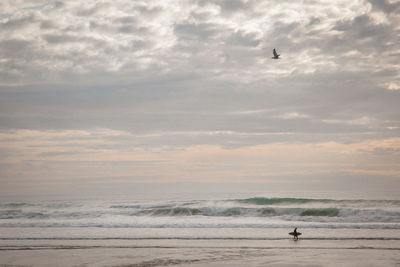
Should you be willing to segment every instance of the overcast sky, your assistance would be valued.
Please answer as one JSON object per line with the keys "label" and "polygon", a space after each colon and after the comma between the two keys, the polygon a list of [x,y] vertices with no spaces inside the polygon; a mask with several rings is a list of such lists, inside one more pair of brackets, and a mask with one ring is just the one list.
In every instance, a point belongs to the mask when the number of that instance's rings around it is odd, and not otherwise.
{"label": "overcast sky", "polygon": [[[261,184],[267,188],[305,187],[319,189],[389,189],[400,185],[400,2],[387,0],[306,0],[300,1],[278,0],[161,0],[157,1],[105,0],[72,0],[62,1],[32,0],[1,0],[0,5],[0,173],[1,191],[9,193],[91,186],[174,183]],[[282,55],[280,60],[271,60],[273,47]]]}

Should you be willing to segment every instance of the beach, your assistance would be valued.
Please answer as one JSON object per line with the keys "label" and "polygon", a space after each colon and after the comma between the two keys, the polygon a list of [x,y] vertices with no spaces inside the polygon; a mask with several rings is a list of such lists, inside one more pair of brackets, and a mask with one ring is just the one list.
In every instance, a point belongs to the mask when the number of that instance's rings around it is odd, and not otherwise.
{"label": "beach", "polygon": [[34,249],[24,249],[18,248],[0,251],[1,266],[127,266],[244,266],[369,266],[398,266],[400,261],[399,249],[394,250],[388,249],[354,248],[327,248],[305,247],[271,248],[198,248],[193,247],[183,248],[167,248],[153,247],[131,248],[120,247],[112,248],[52,248],[43,247]]}
{"label": "beach", "polygon": [[[24,199],[18,202],[13,199],[2,199],[0,206],[0,266],[400,266],[400,201],[393,196],[384,198],[348,198],[316,195],[306,198],[302,196],[290,198],[283,194],[279,198],[275,195],[232,195],[227,196],[191,195],[175,197],[160,196],[147,198],[128,196],[113,198],[68,198]],[[287,234],[295,228],[302,234],[297,241]]]}

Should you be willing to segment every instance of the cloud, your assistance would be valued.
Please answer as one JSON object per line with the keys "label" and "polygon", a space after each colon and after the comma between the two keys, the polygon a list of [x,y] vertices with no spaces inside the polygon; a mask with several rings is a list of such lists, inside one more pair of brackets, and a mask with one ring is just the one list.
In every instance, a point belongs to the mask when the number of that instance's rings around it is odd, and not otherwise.
{"label": "cloud", "polygon": [[[369,54],[371,46],[375,46],[376,53],[383,50],[379,42],[384,39],[395,48],[396,38],[394,19],[392,23],[375,23],[371,14],[365,14],[368,6],[359,5],[359,11],[352,7],[341,15],[335,3],[326,6],[308,2],[303,5],[291,4],[287,2],[280,4],[284,7],[292,5],[292,9],[282,8],[277,4],[260,3],[253,1],[226,1],[177,3],[173,8],[163,1],[152,1],[145,3],[120,1],[80,4],[78,0],[62,4],[42,2],[37,6],[19,2],[12,8],[6,3],[4,9],[12,12],[10,17],[2,20],[0,27],[11,30],[3,31],[2,40],[21,40],[22,31],[26,32],[22,40],[30,42],[32,48],[24,53],[34,53],[38,58],[37,62],[29,67],[24,62],[25,71],[18,76],[19,80],[30,80],[42,71],[54,72],[61,77],[71,73],[127,72],[158,68],[162,71],[178,71],[192,69],[191,64],[202,71],[227,74],[236,72],[242,68],[241,63],[245,63],[250,73],[261,74],[260,70],[272,70],[270,66],[264,65],[266,53],[276,46],[291,63],[287,65],[280,64],[280,70],[287,75],[294,70],[309,72],[325,67],[342,65],[344,58],[333,58],[327,54],[347,53],[351,50]],[[323,10],[318,17],[307,13],[308,9]],[[363,36],[374,39],[369,41],[371,45],[363,43]],[[20,61],[22,57],[6,59],[13,62]],[[361,44],[354,47],[353,39]],[[246,73],[243,78],[254,79]],[[14,54],[23,55],[16,48]],[[213,63],[212,69],[206,67]],[[235,46],[242,46],[241,51]],[[7,72],[6,66],[2,71]],[[300,56],[293,55],[300,52]]]}
{"label": "cloud", "polygon": [[375,122],[373,118],[366,117],[368,116],[363,116],[363,117],[355,119],[349,120],[323,120],[323,122],[328,123],[337,124],[341,124],[341,123],[345,124],[354,125],[370,125]]}
{"label": "cloud", "polygon": [[370,0],[367,2],[371,3],[372,7],[377,10],[382,11],[389,14],[398,12],[400,9],[400,3],[396,2],[397,1],[384,0],[378,1],[380,0]]}
{"label": "cloud", "polygon": [[294,119],[301,119],[308,118],[309,116],[305,114],[294,112],[288,112],[290,113],[285,113],[277,116],[275,117],[287,120]]}
{"label": "cloud", "polygon": [[253,47],[257,47],[260,43],[260,41],[255,33],[235,32],[228,37],[227,42],[233,45],[248,46]]}
{"label": "cloud", "polygon": [[212,38],[215,34],[219,32],[213,24],[209,23],[196,24],[190,23],[184,23],[180,24],[175,25],[175,31],[181,38],[190,40],[194,39],[200,41],[206,41]]}
{"label": "cloud", "polygon": [[[20,162],[22,169],[34,168],[37,176],[50,158],[68,159],[74,155],[86,162],[98,152],[104,158],[129,157],[121,148],[140,149],[141,157],[154,159],[170,177],[187,175],[185,170],[178,174],[155,159],[166,150],[203,148],[208,153],[257,151],[248,148],[278,144],[343,144],[352,145],[370,141],[396,139],[399,135],[400,124],[398,104],[400,100],[398,59],[400,50],[398,4],[391,1],[302,1],[232,1],[172,0],[83,2],[75,0],[61,2],[19,1],[1,1],[0,29],[0,130],[23,136],[22,131],[33,131],[25,136],[36,140],[28,145],[39,149],[27,149],[30,159],[23,163],[18,157],[24,157],[23,149],[14,152],[4,141],[0,148],[6,156]],[[278,175],[284,168],[251,172],[251,162],[257,160],[248,155],[246,166],[253,177],[264,177],[262,172]],[[283,59],[271,60],[272,48],[277,48]],[[141,170],[149,177],[159,177],[143,165]],[[20,165],[6,168],[17,178]],[[235,172],[223,169],[219,177],[235,176]],[[99,128],[122,134],[107,137]],[[60,163],[53,171],[58,168],[70,171],[71,165]],[[202,164],[200,168],[203,175],[211,175]],[[362,157],[368,165],[370,154],[364,153]],[[126,173],[138,174],[133,169],[126,166]],[[215,166],[216,171],[229,163],[228,159],[220,166]],[[297,165],[292,165],[286,174],[293,173]],[[88,172],[84,174],[93,177],[101,174]],[[33,161],[37,155],[43,163]],[[64,134],[78,135],[69,139]],[[126,177],[122,170],[117,177]],[[86,132],[88,143],[84,143]]]}
{"label": "cloud", "polygon": [[388,90],[400,90],[400,85],[397,83],[395,82],[391,82],[386,84]]}
{"label": "cloud", "polygon": [[[247,181],[248,179],[264,177],[268,182],[280,177],[292,177],[298,174],[315,176],[319,174],[359,173],[399,176],[398,162],[400,150],[400,140],[396,138],[380,140],[372,140],[351,144],[345,144],[334,142],[316,143],[285,143],[263,144],[233,148],[226,148],[216,145],[192,145],[179,148],[171,146],[148,148],[137,147],[139,137],[129,133],[105,129],[98,129],[90,131],[40,131],[24,130],[1,132],[0,138],[3,172],[2,181],[7,182],[17,178],[21,181],[34,180],[38,182],[50,180],[54,181],[67,179],[101,181],[105,177],[122,177],[130,182],[143,182],[147,176],[152,182],[156,176],[159,181],[170,182],[194,182],[200,180],[212,182]],[[234,133],[208,133],[227,136]],[[179,137],[180,133],[170,133],[173,138]],[[141,139],[151,139],[151,136],[142,136]],[[185,133],[190,134],[200,135],[198,133]]]}
{"label": "cloud", "polygon": [[[341,34],[337,40],[337,44],[342,46],[345,45],[349,48],[351,46],[365,53],[369,53],[373,52],[382,54],[383,50],[384,44],[394,40],[392,35],[395,34],[395,29],[389,24],[380,23],[376,23],[373,18],[368,15],[364,14],[356,17],[349,20],[339,21],[333,29],[337,31]],[[354,42],[351,45],[350,41]]]}

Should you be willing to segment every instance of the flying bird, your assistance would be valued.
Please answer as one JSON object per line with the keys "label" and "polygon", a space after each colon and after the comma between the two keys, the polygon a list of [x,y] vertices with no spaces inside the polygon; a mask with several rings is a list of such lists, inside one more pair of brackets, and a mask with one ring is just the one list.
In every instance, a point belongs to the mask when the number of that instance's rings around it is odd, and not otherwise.
{"label": "flying bird", "polygon": [[275,55],[271,58],[274,59],[279,59],[280,54],[277,54],[275,47],[273,50],[273,55]]}

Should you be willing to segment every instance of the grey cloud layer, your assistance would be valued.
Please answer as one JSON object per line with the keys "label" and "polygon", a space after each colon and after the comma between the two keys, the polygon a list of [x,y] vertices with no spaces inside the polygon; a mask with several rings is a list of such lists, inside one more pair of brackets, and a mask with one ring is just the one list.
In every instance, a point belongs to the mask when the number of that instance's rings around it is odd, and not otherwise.
{"label": "grey cloud layer", "polygon": [[[388,1],[303,1],[299,3],[291,1],[91,1],[84,2],[71,0],[62,2],[34,1],[3,1],[0,5],[0,120],[2,128],[66,129],[104,128],[121,129],[140,134],[151,133],[165,133],[166,138],[152,139],[148,144],[206,143],[247,145],[274,141],[324,141],[331,140],[350,142],[364,138],[398,137],[400,129],[399,114],[400,87],[399,68],[400,44],[399,35],[399,4]],[[175,131],[188,133],[215,131],[244,133],[238,135],[192,136],[175,140],[168,134]],[[283,55],[278,62],[270,59],[273,46]]]}

